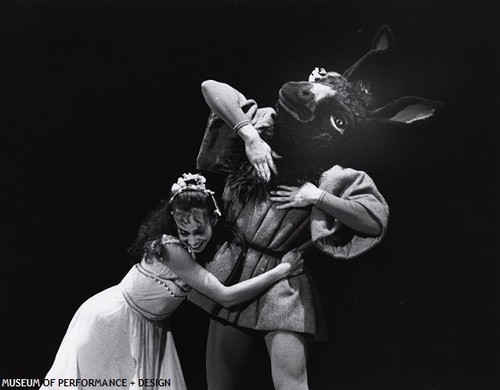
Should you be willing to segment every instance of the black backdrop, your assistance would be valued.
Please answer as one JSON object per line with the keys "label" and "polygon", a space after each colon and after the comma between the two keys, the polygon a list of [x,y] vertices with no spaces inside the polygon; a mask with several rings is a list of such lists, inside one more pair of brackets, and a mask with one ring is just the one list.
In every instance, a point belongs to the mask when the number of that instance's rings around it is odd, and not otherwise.
{"label": "black backdrop", "polygon": [[[226,81],[265,106],[274,104],[277,91],[284,81],[304,79],[315,65],[342,72],[365,52],[380,24],[390,24],[397,42],[393,52],[366,71],[377,101],[382,104],[403,95],[417,95],[445,102],[445,109],[434,123],[408,129],[374,129],[358,147],[354,167],[369,171],[391,206],[391,223],[385,242],[363,258],[345,264],[326,260],[310,265],[317,279],[327,313],[330,341],[310,347],[311,389],[491,389],[498,385],[498,296],[494,287],[498,277],[498,129],[497,61],[498,32],[493,25],[498,16],[494,2],[480,1],[267,1],[19,1],[5,0],[0,3],[1,127],[1,323],[0,378],[44,378],[72,315],[86,298],[120,281],[131,264],[126,249],[143,217],[165,196],[172,181],[182,172],[194,170],[194,161],[208,113],[198,86],[207,77]],[[189,389],[204,389],[204,342],[208,318],[198,309],[185,304],[171,320]],[[264,349],[247,388],[271,388]]]}

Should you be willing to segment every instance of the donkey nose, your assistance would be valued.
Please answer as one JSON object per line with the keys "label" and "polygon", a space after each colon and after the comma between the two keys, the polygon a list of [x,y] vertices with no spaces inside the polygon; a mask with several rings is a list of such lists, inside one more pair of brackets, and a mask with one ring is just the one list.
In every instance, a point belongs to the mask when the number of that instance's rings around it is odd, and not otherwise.
{"label": "donkey nose", "polygon": [[314,96],[312,92],[311,93],[310,85],[308,85],[306,84],[299,87],[297,96],[299,100],[305,103],[306,103],[312,100]]}

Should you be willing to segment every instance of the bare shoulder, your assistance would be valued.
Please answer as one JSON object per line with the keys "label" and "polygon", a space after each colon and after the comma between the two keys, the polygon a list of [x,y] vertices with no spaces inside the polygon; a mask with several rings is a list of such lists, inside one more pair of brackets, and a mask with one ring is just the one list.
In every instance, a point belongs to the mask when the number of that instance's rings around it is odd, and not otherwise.
{"label": "bare shoulder", "polygon": [[166,251],[164,258],[164,260],[169,261],[181,260],[182,261],[187,259],[191,260],[192,259],[190,254],[186,247],[180,242],[178,238],[170,236],[169,235],[167,239],[163,238],[162,243]]}

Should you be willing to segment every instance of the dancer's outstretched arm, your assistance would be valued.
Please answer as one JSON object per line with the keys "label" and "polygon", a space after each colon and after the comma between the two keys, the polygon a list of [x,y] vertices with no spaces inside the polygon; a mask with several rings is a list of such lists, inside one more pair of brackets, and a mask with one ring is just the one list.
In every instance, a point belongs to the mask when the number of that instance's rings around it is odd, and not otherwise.
{"label": "dancer's outstretched arm", "polygon": [[282,261],[274,268],[260,275],[231,286],[225,286],[212,274],[198,264],[184,248],[176,244],[166,244],[167,252],[162,261],[181,279],[194,289],[212,299],[226,308],[236,305],[253,298],[267,289],[280,280],[287,277],[302,272],[303,260],[300,255],[291,253],[283,257]]}

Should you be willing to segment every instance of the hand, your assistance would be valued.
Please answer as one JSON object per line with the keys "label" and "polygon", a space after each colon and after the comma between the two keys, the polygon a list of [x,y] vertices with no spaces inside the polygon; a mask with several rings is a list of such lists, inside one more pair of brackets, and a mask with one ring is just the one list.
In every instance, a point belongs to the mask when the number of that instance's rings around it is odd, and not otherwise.
{"label": "hand", "polygon": [[321,195],[321,190],[317,188],[314,184],[308,182],[299,188],[300,187],[283,186],[285,185],[278,186],[278,190],[271,192],[270,200],[283,203],[275,208],[279,209],[296,208],[305,207],[316,203]]}
{"label": "hand", "polygon": [[255,169],[259,177],[266,181],[269,181],[271,176],[271,170],[277,175],[277,169],[275,164],[273,158],[279,158],[280,156],[271,150],[270,146],[266,142],[262,140],[256,129],[250,124],[248,124],[240,129],[238,132],[244,141],[246,154],[249,161]]}
{"label": "hand", "polygon": [[304,266],[303,251],[289,251],[282,257],[281,262],[279,266],[283,266],[285,269],[285,273],[284,277],[294,276],[300,274],[304,272]]}
{"label": "hand", "polygon": [[266,181],[269,181],[271,177],[271,170],[277,175],[277,169],[273,159],[273,157],[280,157],[274,152],[273,152],[268,144],[260,138],[259,138],[245,144],[245,148],[248,160],[256,170],[259,177]]}

